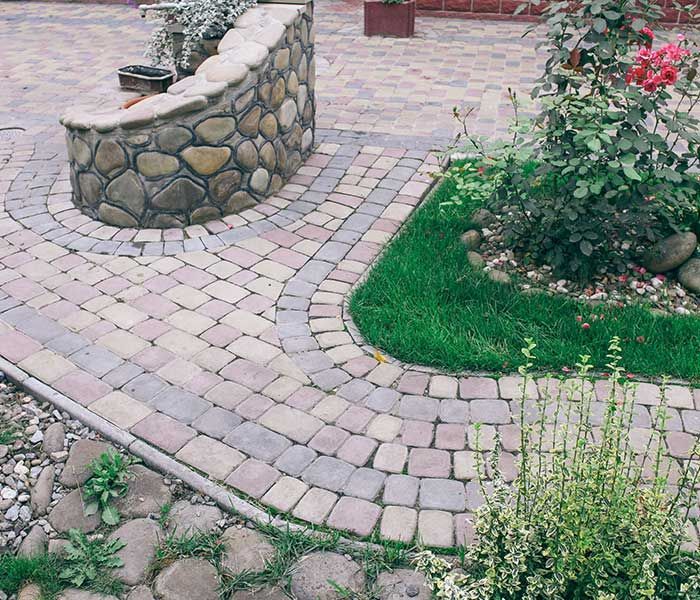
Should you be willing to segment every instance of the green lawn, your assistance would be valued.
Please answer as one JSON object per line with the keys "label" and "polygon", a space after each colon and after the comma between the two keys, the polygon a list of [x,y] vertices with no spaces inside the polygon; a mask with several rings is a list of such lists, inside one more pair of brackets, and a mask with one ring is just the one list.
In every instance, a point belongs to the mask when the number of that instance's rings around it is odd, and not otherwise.
{"label": "green lawn", "polygon": [[[543,370],[559,370],[563,367],[573,367],[581,354],[590,354],[594,363],[604,370],[606,349],[610,338],[617,335],[624,341],[624,366],[632,373],[642,375],[665,375],[700,381],[700,318],[693,316],[656,316],[643,307],[593,307],[570,299],[539,294],[525,295],[514,287],[495,283],[469,266],[459,237],[470,225],[468,217],[476,206],[439,206],[453,194],[452,182],[446,181],[438,187],[390,244],[366,281],[351,297],[350,308],[356,325],[371,344],[403,361],[444,368],[450,371],[483,370],[502,372],[514,371],[521,362],[520,350],[526,337],[537,341],[538,366]],[[576,319],[579,314],[592,324],[586,331]],[[593,313],[604,314],[604,320],[592,322],[588,317]]]}

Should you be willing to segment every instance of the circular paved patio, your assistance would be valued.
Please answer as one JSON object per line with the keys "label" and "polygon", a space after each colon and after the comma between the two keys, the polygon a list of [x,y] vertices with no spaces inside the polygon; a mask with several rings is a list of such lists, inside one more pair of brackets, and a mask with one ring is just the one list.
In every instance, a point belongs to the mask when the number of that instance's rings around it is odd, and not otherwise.
{"label": "circular paved patio", "polygon": [[[533,41],[519,39],[521,25],[420,19],[423,36],[413,41],[364,39],[360,34],[360,14],[353,4],[317,6],[320,116],[316,151],[281,193],[245,213],[184,230],[120,230],[90,220],[71,207],[67,166],[57,114],[81,92],[97,103],[112,95],[113,68],[124,61],[119,47],[140,48],[149,28],[125,8],[59,5],[9,4],[0,43],[12,49],[13,65],[2,91],[5,122],[27,129],[20,135],[0,134],[0,350],[7,371],[64,404],[67,397],[83,415],[104,424],[125,443],[173,459],[244,496],[305,521],[368,536],[377,529],[383,537],[446,546],[468,539],[470,514],[482,501],[474,470],[474,423],[480,422],[487,447],[498,430],[504,443],[504,472],[512,478],[520,434],[513,415],[518,413],[519,381],[516,377],[450,376],[394,361],[380,362],[359,336],[343,306],[348,293],[427,192],[437,160],[430,151],[445,144],[451,132],[450,106],[459,102],[476,104],[483,131],[495,134],[503,124],[509,83],[526,83],[535,67]],[[671,386],[669,450],[675,458],[687,458],[700,427],[700,394],[684,386]],[[639,389],[635,426],[641,432],[649,428],[660,388],[644,383]],[[533,402],[551,382],[543,381],[526,391]],[[41,39],[33,36],[45,18],[55,21]],[[56,61],[75,69],[48,77]],[[86,34],[69,40],[65,33],[79,28]],[[106,41],[99,53],[93,48],[95,35]],[[606,391],[601,383],[595,391],[603,401]],[[45,57],[47,42],[57,51]],[[503,44],[504,31],[514,39]]]}

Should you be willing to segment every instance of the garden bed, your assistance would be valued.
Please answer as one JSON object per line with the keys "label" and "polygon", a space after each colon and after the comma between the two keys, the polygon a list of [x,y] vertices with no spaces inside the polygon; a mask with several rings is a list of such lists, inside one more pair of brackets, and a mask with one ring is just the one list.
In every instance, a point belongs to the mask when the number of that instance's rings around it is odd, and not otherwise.
{"label": "garden bed", "polygon": [[[368,342],[400,360],[455,371],[513,371],[521,361],[520,351],[524,338],[534,338],[538,344],[538,364],[556,371],[573,369],[581,353],[591,353],[593,364],[602,367],[606,362],[604,348],[611,337],[617,335],[623,340],[624,363],[634,375],[645,376],[665,375],[700,381],[700,318],[692,315],[659,315],[643,306],[614,306],[574,300],[564,296],[522,292],[516,284],[508,285],[492,281],[482,270],[471,267],[460,236],[471,227],[469,216],[478,207],[478,202],[466,200],[461,206],[445,205],[454,194],[454,184],[448,180],[440,185],[391,243],[366,280],[351,296],[350,310],[356,324]],[[602,315],[604,319],[593,319],[591,315]]]}

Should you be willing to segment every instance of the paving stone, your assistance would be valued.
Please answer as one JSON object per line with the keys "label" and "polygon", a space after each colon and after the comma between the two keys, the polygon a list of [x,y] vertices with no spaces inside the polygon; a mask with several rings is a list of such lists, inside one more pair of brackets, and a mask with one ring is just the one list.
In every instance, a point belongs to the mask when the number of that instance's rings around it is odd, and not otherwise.
{"label": "paving stone", "polygon": [[418,538],[420,543],[427,546],[446,547],[451,547],[454,541],[453,520],[451,513],[434,510],[420,510],[418,518]]}
{"label": "paving stone", "polygon": [[124,519],[137,518],[143,518],[153,515],[159,516],[161,507],[170,503],[171,499],[171,492],[169,487],[164,484],[162,476],[142,465],[135,465],[129,468],[134,478],[130,480],[126,495],[115,500],[114,505]]}
{"label": "paving stone", "polygon": [[370,393],[366,401],[366,405],[368,408],[377,412],[389,413],[398,401],[400,396],[398,392],[389,388],[377,388]]}
{"label": "paving stone", "polygon": [[345,496],[338,501],[327,520],[327,524],[333,528],[347,531],[363,537],[368,536],[374,528],[382,511],[379,506],[368,501],[362,499]]}
{"label": "paving stone", "polygon": [[365,587],[365,577],[360,565],[353,560],[348,560],[342,555],[329,552],[314,552],[301,558],[293,568],[290,587],[293,595],[297,600],[334,600],[338,597],[337,586],[359,595],[364,593]]}
{"label": "paving stone", "polygon": [[187,558],[175,561],[158,574],[154,581],[153,588],[156,597],[160,600],[190,600],[195,597],[201,600],[219,600],[218,588],[219,584],[216,568],[205,560],[192,558]]}
{"label": "paving stone", "polygon": [[446,451],[431,449],[415,448],[410,451],[409,457],[408,472],[410,475],[422,477],[433,477],[444,478],[449,477],[451,468],[450,454]]}
{"label": "paving stone", "polygon": [[221,562],[221,566],[235,576],[244,572],[259,573],[265,569],[268,562],[272,560],[275,554],[275,549],[265,537],[256,530],[244,527],[233,526],[226,529],[221,538],[224,548],[224,555]]}
{"label": "paving stone", "polygon": [[120,540],[127,545],[117,552],[116,556],[123,562],[123,566],[115,568],[112,572],[115,578],[128,585],[133,586],[144,581],[151,563],[155,557],[156,551],[161,541],[161,533],[160,528],[155,521],[141,518],[129,521],[120,526],[109,536],[108,540]]}
{"label": "paving stone", "polygon": [[434,421],[437,419],[439,404],[437,400],[421,396],[404,396],[400,402],[398,414],[403,418],[430,421]]}
{"label": "paving stone", "polygon": [[287,437],[298,443],[306,443],[323,427],[324,423],[319,419],[294,408],[284,405],[278,404],[273,406],[263,414],[259,420],[262,425]]}
{"label": "paving stone", "polygon": [[211,477],[222,481],[238,466],[245,460],[245,456],[236,450],[215,439],[200,435],[190,441],[176,453],[176,458],[204,472]]}
{"label": "paving stone", "polygon": [[184,445],[197,435],[195,430],[165,415],[159,413],[155,413],[150,415],[135,425],[131,430],[133,434],[158,447],[172,454],[176,453]]}
{"label": "paving stone", "polygon": [[233,412],[217,407],[213,407],[196,419],[192,424],[195,429],[211,437],[218,439],[222,439],[238,426],[242,423],[242,419]]}
{"label": "paving stone", "polygon": [[338,499],[337,495],[329,491],[315,487],[310,489],[299,502],[294,509],[292,513],[295,517],[311,523],[318,524],[322,523],[328,515]]}
{"label": "paving stone", "polygon": [[429,395],[438,398],[457,398],[458,384],[457,378],[440,375],[436,375],[431,377],[429,387]]}
{"label": "paving stone", "polygon": [[249,422],[244,422],[224,438],[223,442],[255,458],[268,462],[272,462],[277,458],[288,448],[293,444],[284,437],[265,428],[255,423]]}
{"label": "paving stone", "polygon": [[338,458],[356,466],[362,466],[366,464],[370,457],[374,452],[378,445],[376,441],[367,437],[358,435],[355,435],[348,438],[337,451]]}
{"label": "paving stone", "polygon": [[474,515],[470,513],[462,513],[455,516],[455,536],[457,545],[462,546],[467,546],[473,544],[475,540],[474,521]]}
{"label": "paving stone", "polygon": [[262,498],[263,503],[285,513],[291,510],[308,490],[308,486],[297,479],[291,477],[283,476],[272,486]]}
{"label": "paving stone", "polygon": [[99,399],[89,405],[90,410],[113,423],[119,427],[126,429],[130,428],[149,415],[154,412],[153,408],[118,391],[114,391]]}
{"label": "paving stone", "polygon": [[452,424],[438,424],[436,428],[435,437],[435,447],[439,449],[456,450],[463,450],[466,444],[466,428],[464,425]]}
{"label": "paving stone", "polygon": [[307,483],[313,486],[317,486],[331,491],[340,492],[356,468],[344,461],[334,458],[326,456],[321,456],[314,461],[303,473],[302,479]]}
{"label": "paving stone", "polygon": [[441,421],[448,423],[467,423],[469,420],[469,403],[460,400],[448,399],[440,401],[439,412],[439,417]]}
{"label": "paving stone", "polygon": [[307,447],[300,445],[295,445],[290,447],[281,454],[274,464],[276,468],[294,477],[299,476],[313,461],[317,457],[317,453]]}
{"label": "paving stone", "polygon": [[247,494],[256,498],[262,497],[265,493],[275,482],[280,476],[279,471],[264,463],[254,459],[248,459],[232,472],[225,482]]}
{"label": "paving stone", "polygon": [[344,494],[358,498],[369,500],[374,500],[378,495],[385,481],[386,475],[373,469],[365,468],[359,468],[351,475],[344,488]]}
{"label": "paving stone", "polygon": [[417,519],[417,513],[414,509],[401,506],[385,506],[382,516],[380,527],[380,535],[384,539],[408,543],[412,541],[415,535]]}
{"label": "paving stone", "polygon": [[459,397],[463,399],[484,398],[499,398],[497,380],[486,377],[467,377],[459,380]]}
{"label": "paving stone", "polygon": [[65,590],[58,596],[58,600],[118,600],[115,596],[98,593],[80,589],[69,588]]}
{"label": "paving stone", "polygon": [[154,600],[154,598],[149,587],[145,585],[140,585],[135,587],[131,590],[125,600]]}
{"label": "paving stone", "polygon": [[456,481],[445,479],[432,479],[426,478],[421,481],[420,487],[419,502],[420,507],[424,509],[429,509],[448,510],[454,512],[464,511],[466,504],[466,496],[464,484]]}
{"label": "paving stone", "polygon": [[380,445],[374,458],[373,464],[374,468],[393,473],[399,473],[403,472],[404,467],[408,453],[408,450],[405,445],[385,443]]}
{"label": "paving stone", "polygon": [[207,411],[212,406],[209,402],[196,395],[172,386],[164,389],[155,396],[150,403],[152,407],[164,413],[185,424],[190,424]]}
{"label": "paving stone", "polygon": [[108,443],[93,440],[81,439],[73,443],[69,452],[67,460],[59,478],[59,483],[64,486],[69,487],[76,487],[85,483],[93,473],[88,465],[105,453],[116,453],[115,448]]}
{"label": "paving stone", "polygon": [[492,424],[503,424],[510,423],[512,419],[510,408],[508,404],[505,400],[491,399],[475,399],[470,402],[470,410],[471,418],[474,422],[478,422]]}

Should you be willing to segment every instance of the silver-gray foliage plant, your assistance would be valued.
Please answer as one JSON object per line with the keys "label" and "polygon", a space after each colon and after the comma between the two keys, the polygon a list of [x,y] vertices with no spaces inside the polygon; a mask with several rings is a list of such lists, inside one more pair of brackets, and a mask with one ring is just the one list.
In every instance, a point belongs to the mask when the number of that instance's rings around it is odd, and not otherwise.
{"label": "silver-gray foliage plant", "polygon": [[[176,0],[172,2],[167,2],[164,8],[159,8],[157,12],[160,23],[152,33],[146,54],[153,64],[175,64],[187,68],[193,52],[203,39],[221,37],[233,26],[237,18],[249,8],[256,5],[256,0]],[[182,27],[183,41],[181,50],[176,55],[173,43],[172,27],[177,24]]]}
{"label": "silver-gray foliage plant", "polygon": [[[698,503],[698,443],[685,461],[677,461],[665,451],[667,411],[664,398],[656,409],[652,430],[638,429],[635,424],[635,384],[628,383],[620,361],[619,340],[613,339],[608,352],[609,394],[605,402],[596,402],[589,357],[582,357],[576,378],[547,388],[541,400],[529,401],[528,388],[535,383],[529,372],[533,364],[535,344],[531,340],[523,351],[527,362],[520,370],[523,377],[520,416],[521,435],[519,473],[512,484],[506,483],[499,469],[500,441],[488,460],[478,451],[477,472],[485,502],[474,515],[475,543],[466,549],[461,569],[426,550],[417,555],[416,567],[425,574],[436,597],[442,600],[697,600],[700,596],[700,554],[686,551],[689,510]],[[493,474],[491,483],[486,481],[486,470]]]}

